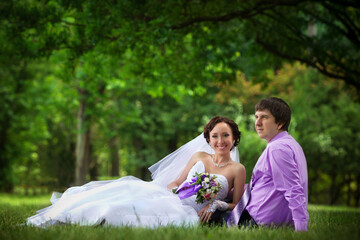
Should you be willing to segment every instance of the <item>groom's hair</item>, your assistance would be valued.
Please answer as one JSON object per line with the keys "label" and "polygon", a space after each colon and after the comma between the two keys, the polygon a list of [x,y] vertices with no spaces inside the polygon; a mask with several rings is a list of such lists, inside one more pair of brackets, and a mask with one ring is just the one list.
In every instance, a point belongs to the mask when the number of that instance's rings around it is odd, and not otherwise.
{"label": "groom's hair", "polygon": [[233,147],[237,146],[240,143],[241,133],[238,128],[238,125],[232,120],[228,118],[220,116],[214,116],[204,127],[204,136],[207,142],[209,143],[210,139],[210,133],[215,126],[216,126],[216,124],[223,122],[229,125],[230,129],[231,128],[234,140],[234,142]]}
{"label": "groom's hair", "polygon": [[288,104],[283,100],[279,98],[273,97],[268,97],[270,98],[263,99],[256,104],[255,108],[255,112],[258,111],[269,110],[272,115],[273,115],[275,119],[275,123],[279,123],[283,124],[281,130],[288,131],[288,128],[290,124],[291,118],[291,110]]}

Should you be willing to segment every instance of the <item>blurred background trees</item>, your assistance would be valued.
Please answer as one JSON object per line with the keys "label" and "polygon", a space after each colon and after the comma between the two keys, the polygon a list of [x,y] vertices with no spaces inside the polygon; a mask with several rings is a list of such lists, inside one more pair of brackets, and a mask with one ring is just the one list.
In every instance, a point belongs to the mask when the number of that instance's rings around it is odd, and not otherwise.
{"label": "blurred background trees", "polygon": [[254,128],[253,110],[255,103],[263,97],[279,96],[289,103],[293,111],[290,131],[303,147],[308,161],[310,202],[326,204],[345,204],[359,207],[360,189],[360,135],[357,125],[360,115],[359,94],[360,44],[360,4],[356,1],[306,1],[302,0],[248,1],[143,1],[14,0],[0,2],[0,105],[0,190],[6,192],[21,191],[60,190],[92,180],[131,175],[150,180],[148,167],[184,143],[201,133],[203,125],[214,115],[223,115],[235,119],[243,133],[239,149],[242,163],[246,166],[248,179],[256,161],[267,143],[258,138]]}

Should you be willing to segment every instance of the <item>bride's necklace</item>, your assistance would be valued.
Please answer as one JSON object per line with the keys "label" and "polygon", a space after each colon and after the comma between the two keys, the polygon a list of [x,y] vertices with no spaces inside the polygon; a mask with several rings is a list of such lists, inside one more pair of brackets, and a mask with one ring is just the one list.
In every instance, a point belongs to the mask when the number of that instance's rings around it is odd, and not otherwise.
{"label": "bride's necklace", "polygon": [[232,162],[230,161],[229,161],[223,164],[219,164],[214,161],[214,155],[211,155],[212,162],[214,165],[215,166],[221,168],[226,166],[230,164]]}

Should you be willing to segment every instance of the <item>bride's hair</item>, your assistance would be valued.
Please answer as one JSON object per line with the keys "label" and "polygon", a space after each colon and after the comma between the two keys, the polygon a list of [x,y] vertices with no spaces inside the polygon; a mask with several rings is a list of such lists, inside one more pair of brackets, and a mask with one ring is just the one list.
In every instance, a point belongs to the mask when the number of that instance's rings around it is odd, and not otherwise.
{"label": "bride's hair", "polygon": [[234,142],[233,147],[237,146],[240,143],[241,133],[238,128],[238,125],[232,120],[228,118],[220,116],[214,116],[204,127],[204,136],[207,142],[209,143],[210,139],[210,133],[215,126],[217,124],[223,122],[229,125],[230,129],[231,128],[234,140]]}

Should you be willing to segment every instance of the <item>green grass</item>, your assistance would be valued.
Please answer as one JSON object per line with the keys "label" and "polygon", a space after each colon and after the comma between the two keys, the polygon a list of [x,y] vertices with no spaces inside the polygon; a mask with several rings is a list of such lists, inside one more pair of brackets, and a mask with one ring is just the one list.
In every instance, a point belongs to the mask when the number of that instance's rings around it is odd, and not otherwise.
{"label": "green grass", "polygon": [[313,205],[309,206],[310,219],[308,232],[296,232],[291,228],[288,227],[271,229],[262,227],[253,229],[243,229],[219,227],[211,227],[203,226],[190,228],[182,227],[163,227],[155,229],[136,228],[126,227],[83,227],[74,225],[56,226],[45,228],[41,228],[19,225],[25,222],[26,218],[34,214],[39,209],[48,206],[50,195],[44,195],[33,197],[28,197],[20,195],[14,195],[0,194],[0,239],[66,239],[99,239],[103,240],[120,239],[137,239],[141,240],[162,239],[176,240],[205,239],[227,240],[234,239],[246,239],[250,240],[265,239],[338,239],[348,239],[355,240],[360,239],[360,209],[356,209],[344,207],[333,207]]}

